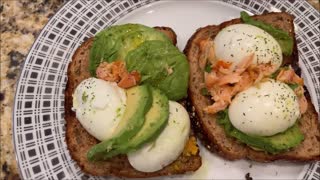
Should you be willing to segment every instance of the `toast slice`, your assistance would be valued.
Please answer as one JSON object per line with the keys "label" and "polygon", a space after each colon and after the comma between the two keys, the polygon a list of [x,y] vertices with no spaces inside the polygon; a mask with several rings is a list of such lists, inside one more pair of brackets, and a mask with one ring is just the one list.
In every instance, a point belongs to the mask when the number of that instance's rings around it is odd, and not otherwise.
{"label": "toast slice", "polygon": [[[72,106],[72,94],[79,83],[83,80],[90,77],[90,74],[88,70],[89,62],[89,51],[92,45],[93,37],[85,42],[77,49],[72,58],[72,62],[69,64],[67,73],[68,77],[68,80],[65,92],[65,109],[66,131],[66,143],[73,160],[75,160],[81,169],[86,173],[98,176],[112,176],[121,177],[140,178],[169,175],[178,174],[182,174],[189,171],[196,171],[201,165],[201,158],[198,151],[196,155],[183,154],[175,161],[171,164],[158,171],[150,173],[146,173],[135,170],[129,163],[128,158],[124,155],[120,155],[112,158],[107,161],[95,162],[89,162],[87,159],[87,153],[90,148],[99,142],[99,141],[92,136],[85,130],[77,119],[75,113],[71,110]],[[172,29],[164,27],[157,27],[155,28],[168,35],[174,44],[176,43],[176,35]],[[191,137],[195,138],[191,135]]]}
{"label": "toast slice", "polygon": [[[280,159],[300,161],[320,160],[320,129],[316,111],[310,100],[310,96],[306,92],[306,96],[308,100],[308,110],[301,118],[299,122],[299,126],[305,138],[301,144],[287,152],[274,155],[269,154],[263,151],[257,151],[241,143],[234,138],[228,137],[221,126],[217,124],[215,115],[211,115],[204,113],[203,109],[212,103],[211,102],[210,98],[202,95],[200,91],[204,86],[204,69],[201,68],[198,61],[200,54],[198,42],[205,39],[209,39],[213,40],[220,30],[229,25],[241,23],[241,19],[234,19],[218,25],[211,25],[198,29],[189,40],[184,51],[188,59],[190,66],[189,99],[189,109],[195,111],[193,118],[194,129],[199,137],[209,150],[216,152],[227,159],[232,160],[247,158],[252,160],[264,162],[272,161]],[[286,13],[270,13],[268,14],[253,16],[253,18],[273,25],[289,33],[291,37],[295,37],[294,26],[293,21],[294,17]],[[297,74],[302,74],[298,65],[298,54],[296,42],[294,42],[294,48],[292,56],[283,56],[283,65],[291,65]]]}

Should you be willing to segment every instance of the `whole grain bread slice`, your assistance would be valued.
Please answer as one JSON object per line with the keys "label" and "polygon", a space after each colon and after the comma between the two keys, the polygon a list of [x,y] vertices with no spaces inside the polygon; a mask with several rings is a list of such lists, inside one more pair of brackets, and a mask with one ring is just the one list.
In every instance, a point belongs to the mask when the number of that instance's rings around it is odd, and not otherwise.
{"label": "whole grain bread slice", "polygon": [[[203,96],[200,91],[204,86],[204,69],[200,67],[198,61],[201,54],[199,47],[199,43],[201,40],[208,39],[213,40],[220,30],[229,25],[241,23],[241,19],[234,19],[218,25],[211,25],[198,29],[189,40],[184,51],[188,59],[190,66],[189,98],[190,100],[189,109],[194,111],[192,119],[194,129],[199,137],[209,150],[216,152],[227,159],[233,160],[246,158],[257,161],[266,162],[281,159],[288,160],[303,161],[320,160],[320,131],[318,117],[314,107],[307,92],[306,95],[308,101],[308,111],[303,115],[299,121],[299,126],[305,138],[301,144],[287,152],[281,153],[276,155],[272,155],[262,151],[257,151],[241,143],[234,138],[228,137],[225,133],[224,129],[216,123],[216,115],[212,115],[204,113],[203,109],[212,103],[209,97]],[[267,14],[253,16],[253,18],[273,25],[289,33],[291,37],[295,37],[294,26],[293,21],[294,17],[286,13],[271,13]],[[291,65],[298,74],[300,74],[300,69],[298,65],[298,54],[296,42],[295,41],[293,53],[291,56],[284,56],[283,65]]]}
{"label": "whole grain bread slice", "polygon": [[[88,70],[89,60],[89,51],[92,45],[93,38],[86,41],[77,49],[72,58],[72,62],[69,64],[67,72],[68,78],[65,94],[65,109],[66,131],[66,141],[69,152],[73,160],[75,160],[81,169],[86,173],[97,176],[110,176],[123,177],[140,178],[170,175],[179,174],[183,174],[189,171],[196,171],[201,165],[201,158],[198,151],[195,155],[185,154],[181,154],[179,158],[171,164],[158,171],[150,173],[146,173],[135,170],[130,164],[126,156],[124,155],[120,155],[112,158],[106,161],[94,162],[89,162],[87,159],[87,153],[90,148],[99,142],[99,141],[89,134],[82,126],[77,119],[75,113],[71,110],[72,106],[72,94],[79,83],[83,80],[90,77],[90,74]],[[176,42],[176,35],[172,29],[165,27],[157,27],[161,32],[165,32],[175,45]],[[192,137],[194,138],[193,135],[189,135]]]}

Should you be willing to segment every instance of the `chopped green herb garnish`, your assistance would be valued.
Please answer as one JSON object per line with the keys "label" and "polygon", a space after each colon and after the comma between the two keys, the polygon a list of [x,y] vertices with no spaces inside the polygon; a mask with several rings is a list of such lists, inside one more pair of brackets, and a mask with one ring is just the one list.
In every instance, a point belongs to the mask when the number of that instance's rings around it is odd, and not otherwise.
{"label": "chopped green herb garnish", "polygon": [[207,63],[205,67],[205,71],[209,73],[210,71],[211,73],[211,64],[209,63]]}
{"label": "chopped green herb garnish", "polygon": [[275,79],[276,79],[277,76],[279,72],[277,71],[273,73],[272,73],[270,77],[270,78]]}
{"label": "chopped green herb garnish", "polygon": [[289,68],[289,66],[286,66],[279,68],[277,71],[272,74],[271,74],[270,78],[275,79],[276,79],[276,78],[280,72],[280,71],[284,69],[284,70],[288,70]]}
{"label": "chopped green herb garnish", "polygon": [[294,90],[298,87],[300,86],[296,83],[292,83],[294,84],[288,84],[289,87],[293,90]]}
{"label": "chopped green herb garnish", "polygon": [[207,89],[208,88],[202,88],[200,91],[201,95],[205,96],[209,96],[210,94]]}
{"label": "chopped green herb garnish", "polygon": [[88,96],[85,91],[84,91],[82,95],[82,101],[85,102],[87,101],[88,97]]}

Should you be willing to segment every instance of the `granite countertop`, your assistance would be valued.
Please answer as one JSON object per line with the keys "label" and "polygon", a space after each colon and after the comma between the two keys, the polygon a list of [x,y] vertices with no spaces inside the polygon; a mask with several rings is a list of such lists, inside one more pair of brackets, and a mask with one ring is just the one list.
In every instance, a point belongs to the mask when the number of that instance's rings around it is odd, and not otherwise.
{"label": "granite countertop", "polygon": [[12,109],[14,101],[14,97],[16,86],[15,86],[23,62],[30,48],[38,35],[48,20],[57,10],[63,3],[63,0],[5,0],[1,1],[0,7],[1,17],[1,22],[0,26],[1,34],[1,59],[0,63],[1,69],[1,78],[0,97],[1,109],[0,116],[1,114],[0,123],[0,141],[1,145],[0,156],[0,164],[1,168],[0,173],[0,179],[19,179],[18,171],[13,148],[12,137],[12,131],[11,127],[12,123]]}
{"label": "granite countertop", "polygon": [[[0,103],[1,103],[0,122],[1,127],[0,132],[0,164],[1,168],[0,173],[0,179],[19,179],[18,171],[13,148],[12,137],[12,131],[11,127],[12,123],[12,111],[14,100],[14,95],[16,87],[16,83],[23,62],[31,46],[42,29],[49,19],[65,1],[63,0],[3,0],[0,5],[1,19],[0,29],[1,31],[1,62],[0,60],[1,72]],[[319,10],[319,0],[308,0],[313,6]]]}

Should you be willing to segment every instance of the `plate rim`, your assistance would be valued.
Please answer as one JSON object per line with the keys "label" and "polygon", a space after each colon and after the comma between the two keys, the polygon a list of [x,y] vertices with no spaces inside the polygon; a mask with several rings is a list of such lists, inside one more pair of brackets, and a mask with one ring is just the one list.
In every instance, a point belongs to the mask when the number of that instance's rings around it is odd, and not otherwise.
{"label": "plate rim", "polygon": [[[12,114],[12,119],[13,121],[11,127],[13,132],[12,134],[13,150],[19,173],[19,176],[22,180],[24,177],[22,172],[21,161],[19,161],[18,154],[17,142],[16,137],[17,139],[17,134],[15,131],[16,123],[17,125],[16,118],[16,106],[18,102],[17,98],[18,94],[22,94],[17,91],[18,87],[21,86],[22,72],[25,68],[27,64],[28,64],[26,60],[30,58],[31,54],[33,48],[34,49],[36,43],[40,43],[38,41],[39,38],[47,28],[51,21],[55,18],[56,14],[60,14],[62,9],[63,10],[67,4],[70,4],[74,1],[72,0],[68,1],[64,1],[56,11],[53,16],[50,17],[42,28],[38,36],[36,37],[29,50],[26,57],[25,57],[22,65],[21,66],[20,71],[15,84],[16,85],[16,89],[14,95],[14,100]],[[148,5],[154,7],[155,3],[159,3],[172,2],[168,0],[163,1],[157,0],[147,0],[148,4],[142,6],[137,8],[130,12],[131,13],[134,13],[134,11],[140,10],[143,8],[147,8]],[[252,12],[246,9],[240,7],[233,4],[227,3],[230,1],[234,1],[232,0],[220,0],[217,2],[228,6],[231,7],[243,10],[252,13]],[[129,13],[119,18],[114,22],[112,24],[120,20],[128,15]],[[306,1],[307,4],[312,7],[314,11],[318,10],[310,4],[310,3]],[[306,163],[305,167],[311,165],[307,164]],[[183,3],[184,0],[179,1]],[[301,174],[305,170],[302,170]]]}

